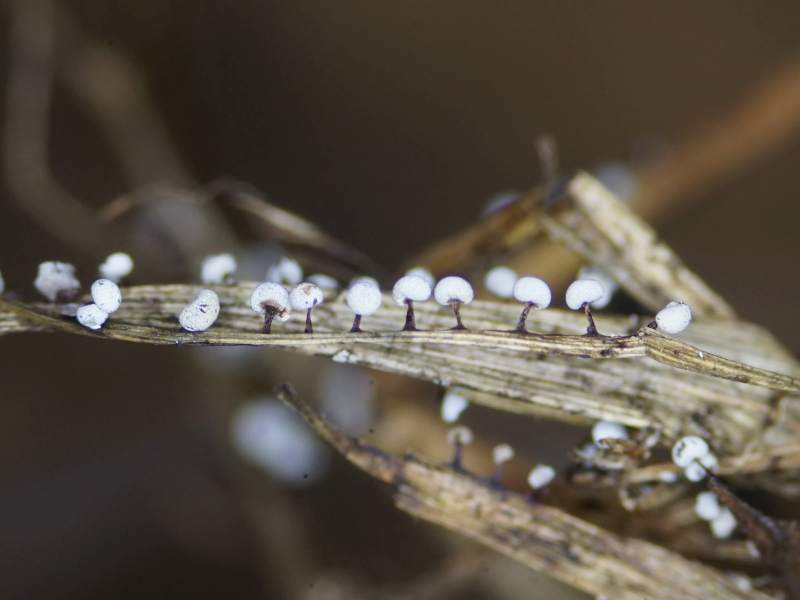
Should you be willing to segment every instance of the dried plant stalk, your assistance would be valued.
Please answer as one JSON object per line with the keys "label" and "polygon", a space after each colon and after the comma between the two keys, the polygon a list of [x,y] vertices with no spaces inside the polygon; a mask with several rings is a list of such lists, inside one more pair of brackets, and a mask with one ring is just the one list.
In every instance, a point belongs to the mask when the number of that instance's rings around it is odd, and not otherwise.
{"label": "dried plant stalk", "polygon": [[[773,427],[776,397],[785,411],[780,427],[790,432],[797,428],[797,370],[790,358],[776,351],[771,336],[749,325],[744,333],[734,331],[724,322],[697,323],[696,331],[684,337],[690,344],[633,325],[629,319],[599,317],[599,328],[620,337],[589,337],[577,334],[586,328],[582,316],[553,309],[531,315],[530,326],[543,334],[523,336],[507,331],[517,318],[517,305],[482,301],[463,308],[464,320],[472,329],[465,332],[450,332],[451,317],[443,310],[426,303],[418,307],[419,324],[435,331],[399,332],[405,310],[389,302],[365,324],[376,331],[355,335],[346,333],[353,315],[340,298],[329,300],[315,311],[316,334],[301,334],[302,322],[293,320],[286,324],[287,333],[262,334],[260,320],[247,307],[246,300],[255,284],[218,287],[223,306],[219,322],[208,332],[193,334],[180,331],[174,318],[197,289],[190,285],[144,286],[124,289],[125,302],[103,331],[96,334],[78,326],[73,320],[47,315],[43,307],[33,308],[0,300],[0,333],[33,330],[62,330],[96,337],[157,344],[231,344],[269,346],[331,357],[336,361],[352,363],[473,390],[490,405],[513,412],[535,414],[587,423],[607,417],[634,427],[659,429],[665,442],[692,433],[710,438],[722,458],[748,452],[762,462],[780,449],[768,445],[763,437],[767,427]],[[740,336],[747,335],[752,344],[740,345]]]}
{"label": "dried plant stalk", "polygon": [[656,232],[594,178],[586,173],[579,173],[569,182],[567,202],[542,215],[543,223],[552,237],[562,240],[572,249],[593,262],[604,267],[622,287],[646,307],[657,310],[673,300],[681,300],[690,304],[694,313],[699,316],[734,317],[734,310],[689,269],[669,247],[658,240]]}
{"label": "dried plant stalk", "polygon": [[534,569],[591,594],[625,599],[658,598],[690,599],[737,598],[768,598],[772,596],[754,590],[742,591],[734,580],[709,567],[691,561],[669,551],[644,541],[623,538],[550,506],[529,503],[517,494],[491,488],[475,476],[447,467],[437,467],[412,456],[395,456],[338,432],[287,389],[279,395],[298,410],[321,437],[327,441],[351,462],[372,476],[395,487],[395,499],[399,508],[411,514],[461,533]]}

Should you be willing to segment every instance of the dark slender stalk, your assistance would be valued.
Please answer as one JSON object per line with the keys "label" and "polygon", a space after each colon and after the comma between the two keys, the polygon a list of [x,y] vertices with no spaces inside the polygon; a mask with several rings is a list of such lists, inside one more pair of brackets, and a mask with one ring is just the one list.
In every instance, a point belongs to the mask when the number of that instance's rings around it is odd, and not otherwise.
{"label": "dark slender stalk", "polygon": [[406,320],[402,331],[416,331],[417,329],[415,322],[415,315],[413,305],[413,301],[408,298],[405,302],[407,306]]}
{"label": "dark slender stalk", "polygon": [[308,334],[314,333],[313,332],[313,328],[311,318],[311,314],[313,307],[307,310],[306,317],[305,329],[304,332]]}
{"label": "dark slender stalk", "polygon": [[461,303],[459,302],[453,302],[452,305],[455,318],[456,318],[457,324],[452,330],[466,330],[467,328],[463,325],[460,313],[460,309]]}
{"label": "dark slender stalk", "polygon": [[586,336],[598,336],[599,334],[594,321],[591,311],[589,303],[584,303],[583,308],[588,320],[588,324]]}
{"label": "dark slender stalk", "polygon": [[361,328],[360,327],[362,316],[356,313],[350,333],[358,333],[362,332]]}
{"label": "dark slender stalk", "polygon": [[522,311],[517,324],[515,331],[519,333],[527,333],[526,325],[526,321],[530,311],[534,307],[534,303],[529,302],[525,306]]}
{"label": "dark slender stalk", "polygon": [[460,440],[461,439],[456,439],[454,443],[454,455],[451,464],[452,469],[456,471],[463,471],[463,445]]}
{"label": "dark slender stalk", "polygon": [[503,466],[502,464],[498,464],[493,475],[492,476],[489,481],[490,485],[495,488],[502,488],[502,480]]}
{"label": "dark slender stalk", "polygon": [[264,332],[267,334],[271,333],[271,325],[275,315],[276,311],[270,307],[265,307]]}

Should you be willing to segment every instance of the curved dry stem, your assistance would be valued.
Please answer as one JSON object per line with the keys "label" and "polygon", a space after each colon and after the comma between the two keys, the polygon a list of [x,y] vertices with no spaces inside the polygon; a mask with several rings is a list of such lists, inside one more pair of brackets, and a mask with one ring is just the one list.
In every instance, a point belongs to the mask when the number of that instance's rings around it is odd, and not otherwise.
{"label": "curved dry stem", "polygon": [[473,475],[444,466],[436,466],[412,456],[397,457],[337,431],[285,386],[279,394],[283,400],[298,410],[315,431],[351,462],[375,478],[394,486],[396,503],[400,509],[423,519],[463,534],[531,568],[591,594],[626,599],[649,597],[684,599],[743,598],[770,598],[759,591],[739,589],[734,579],[716,570],[644,541],[621,537],[551,506],[529,503],[520,495],[491,487]]}

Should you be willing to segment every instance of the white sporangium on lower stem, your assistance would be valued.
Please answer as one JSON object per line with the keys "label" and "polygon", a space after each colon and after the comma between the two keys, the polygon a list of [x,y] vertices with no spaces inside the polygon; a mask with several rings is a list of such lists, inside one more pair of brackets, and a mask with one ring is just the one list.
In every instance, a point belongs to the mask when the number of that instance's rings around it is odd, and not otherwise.
{"label": "white sporangium on lower stem", "polygon": [[289,295],[289,300],[293,309],[297,310],[306,311],[306,316],[305,333],[313,333],[313,327],[311,317],[311,313],[313,308],[324,301],[324,295],[320,287],[312,283],[305,282],[300,284],[293,288]]}
{"label": "white sporangium on lower stem", "polygon": [[578,279],[571,284],[566,291],[565,299],[568,307],[572,310],[584,310],[588,321],[587,335],[599,335],[591,312],[591,303],[596,301],[603,297],[604,291],[602,284],[597,281],[590,279]]}
{"label": "white sporangium on lower stem", "polygon": [[501,484],[504,464],[513,459],[515,453],[512,447],[506,443],[497,445],[493,449],[493,461],[495,465],[495,471],[490,482],[493,485],[498,486]]}
{"label": "white sporangium on lower stem", "polygon": [[461,320],[460,309],[461,305],[470,303],[474,298],[474,292],[470,283],[462,277],[456,276],[447,276],[440,280],[436,285],[434,289],[434,295],[436,302],[443,306],[451,306],[457,323],[453,330],[462,330],[466,329]]}
{"label": "white sporangium on lower stem", "polygon": [[257,286],[253,291],[250,298],[250,306],[253,311],[264,316],[264,333],[270,333],[273,320],[276,318],[283,322],[287,321],[290,316],[290,304],[289,295],[286,289],[280,284],[273,282],[266,282]]}
{"label": "white sporangium on lower stem", "polygon": [[98,270],[101,277],[111,280],[118,283],[132,272],[134,265],[133,259],[127,253],[121,252],[114,252],[107,257],[104,262],[100,265]]}
{"label": "white sporangium on lower stem", "polygon": [[556,473],[552,466],[544,464],[538,464],[530,471],[527,480],[528,485],[535,491],[537,491],[547,486],[555,477]]}
{"label": "white sporangium on lower stem", "polygon": [[203,284],[208,285],[228,283],[233,281],[233,276],[237,269],[237,262],[234,256],[228,253],[207,256],[203,261],[201,267],[201,280]]}
{"label": "white sporangium on lower stem", "polygon": [[509,267],[502,265],[491,268],[485,275],[484,280],[484,286],[488,292],[500,298],[511,298],[514,292],[514,287],[518,279],[517,273]]}
{"label": "white sporangium on lower stem", "polygon": [[405,275],[399,279],[395,284],[392,292],[393,300],[399,305],[404,305],[407,307],[405,324],[403,328],[404,331],[416,331],[416,324],[414,308],[414,302],[425,302],[430,298],[432,291],[431,287],[425,279],[415,275]]}
{"label": "white sporangium on lower stem", "polygon": [[449,430],[447,434],[448,443],[454,448],[454,456],[452,462],[452,468],[456,470],[461,470],[463,465],[463,447],[472,443],[474,437],[471,429],[465,426],[457,426]]}
{"label": "white sporangium on lower stem", "polygon": [[75,274],[75,267],[68,263],[53,261],[40,263],[34,285],[39,292],[52,302],[60,302],[69,301],[75,298],[80,290],[80,283]]}
{"label": "white sporangium on lower stem", "polygon": [[213,290],[204,289],[199,291],[193,300],[189,304],[184,307],[179,316],[179,323],[184,330],[191,332],[201,332],[210,328],[218,318],[220,310],[220,303],[219,298]]}
{"label": "white sporangium on lower stem", "polygon": [[265,469],[270,475],[283,483],[297,486],[312,483],[323,475],[329,462],[328,451],[296,412],[274,399],[260,399],[244,405],[237,410],[231,422],[231,433],[232,441],[238,451],[247,459]]}
{"label": "white sporangium on lower stem", "polygon": [[686,479],[692,482],[698,482],[703,480],[709,472],[716,472],[718,467],[718,461],[715,455],[709,451],[709,452],[700,457],[692,462],[684,468],[684,475]]}
{"label": "white sporangium on lower stem", "polygon": [[121,305],[122,301],[122,295],[119,287],[113,280],[103,278],[94,281],[91,287],[91,294],[93,302],[102,310],[109,315],[117,311]]}
{"label": "white sporangium on lower stem", "polygon": [[108,318],[108,314],[97,306],[96,304],[88,304],[77,309],[76,316],[77,321],[83,326],[93,330],[99,330]]}
{"label": "white sporangium on lower stem", "polygon": [[625,426],[618,422],[605,420],[595,423],[592,429],[592,439],[595,444],[599,444],[601,440],[610,438],[615,439],[628,439],[628,434]]}
{"label": "white sporangium on lower stem", "polygon": [[730,538],[737,526],[737,521],[734,514],[727,507],[723,507],[715,518],[710,521],[710,525],[713,536],[718,539],[725,539]]}
{"label": "white sporangium on lower stem", "polygon": [[704,456],[710,452],[710,448],[705,440],[697,436],[686,436],[676,441],[671,450],[672,461],[680,468],[686,468],[694,461]]}
{"label": "white sporangium on lower stem", "polygon": [[469,405],[469,401],[461,395],[452,391],[448,391],[442,400],[441,405],[440,412],[442,420],[447,423],[453,423],[457,421],[463,412]]}
{"label": "white sporangium on lower stem", "polygon": [[525,276],[518,279],[515,284],[513,290],[513,295],[515,299],[525,305],[520,315],[515,331],[519,333],[527,333],[526,324],[529,313],[532,309],[539,310],[547,308],[550,304],[552,297],[551,291],[547,283],[543,280],[539,278],[530,276]]}
{"label": "white sporangium on lower stem", "polygon": [[497,465],[501,465],[506,462],[510,461],[514,457],[515,453],[513,449],[509,444],[504,443],[498,445],[493,448],[493,462]]}
{"label": "white sporangium on lower stem", "polygon": [[710,521],[716,518],[720,513],[722,509],[717,496],[714,492],[706,491],[698,494],[696,498],[694,508],[698,517],[706,521]]}
{"label": "white sporangium on lower stem", "polygon": [[691,309],[687,303],[672,301],[663,309],[656,314],[655,321],[658,330],[673,335],[680,333],[686,329],[691,322],[692,318]]}
{"label": "white sporangium on lower stem", "polygon": [[346,302],[350,308],[355,314],[354,321],[351,329],[351,333],[357,333],[361,332],[360,326],[362,317],[372,315],[379,309],[382,302],[382,295],[378,286],[372,283],[365,281],[360,281],[349,288],[346,295]]}

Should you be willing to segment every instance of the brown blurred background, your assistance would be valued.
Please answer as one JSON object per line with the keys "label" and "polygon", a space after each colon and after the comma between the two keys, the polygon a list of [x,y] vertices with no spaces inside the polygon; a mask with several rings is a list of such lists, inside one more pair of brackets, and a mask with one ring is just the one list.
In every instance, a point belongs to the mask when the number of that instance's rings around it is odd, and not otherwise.
{"label": "brown blurred background", "polygon": [[[0,81],[8,82],[34,47],[22,88],[3,84],[2,137],[16,139],[22,119],[9,119],[10,103],[49,77],[36,57],[53,26],[53,68],[44,156],[61,193],[94,210],[135,188],[154,183],[205,184],[224,176],[246,182],[392,269],[425,244],[474,222],[493,193],[536,185],[540,175],[532,141],[543,132],[555,136],[565,169],[592,169],[613,160],[629,166],[659,160],[730,109],[786,64],[800,59],[797,26],[800,13],[795,2],[508,2],[217,2],[186,0],[163,2],[76,0],[52,4],[39,0],[4,1],[0,15]],[[310,587],[323,586],[325,572],[341,583],[315,597],[340,597],[346,580],[371,589],[399,590],[443,563],[454,540],[393,510],[389,494],[337,460],[322,481],[293,492],[260,480],[255,468],[239,460],[226,441],[230,405],[268,391],[273,381],[313,376],[325,363],[258,350],[234,356],[240,368],[217,370],[191,351],[32,335],[0,338],[0,598],[269,597],[287,597],[286,572],[302,573]],[[746,318],[764,324],[797,353],[800,347],[793,299],[800,290],[797,276],[800,136],[792,136],[688,197],[657,226],[666,240]],[[38,171],[18,171],[8,152],[28,152],[30,139],[23,127],[21,144],[4,144],[5,173],[0,185],[0,266],[9,289],[29,299],[37,263],[54,259],[73,261],[86,281],[114,242],[80,247],[53,233],[25,204],[53,200]],[[130,98],[145,99],[169,157],[136,155],[150,123],[111,124]],[[164,265],[146,261],[134,272],[133,283],[194,277],[196,264]],[[487,575],[482,584],[435,598],[516,597]],[[292,551],[272,548],[270,539],[294,538],[305,540],[299,567]],[[104,67],[84,81],[79,57],[88,46]],[[410,401],[434,411],[437,389],[421,385]],[[542,577],[504,571],[496,576],[527,590]],[[139,78],[131,96],[114,71],[119,59]],[[131,135],[127,162],[113,128]],[[104,113],[85,96],[112,98]],[[36,111],[35,93],[22,110]],[[487,558],[486,569],[502,568]]]}

